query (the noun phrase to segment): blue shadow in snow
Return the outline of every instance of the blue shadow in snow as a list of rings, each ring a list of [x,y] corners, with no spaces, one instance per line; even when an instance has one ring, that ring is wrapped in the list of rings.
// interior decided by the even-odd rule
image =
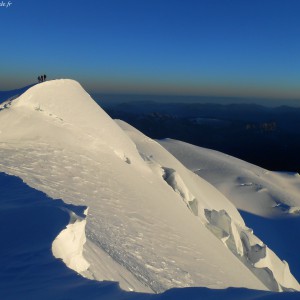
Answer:
[[[19,89],[8,91],[0,91],[0,104],[4,102],[9,99],[14,99],[18,97],[28,90],[28,89],[37,84],[38,83],[34,83],[34,84],[29,85],[25,87]]]
[[[69,223],[69,215],[65,208],[81,214],[86,207],[68,205],[60,200],[54,200],[48,197],[43,193],[31,188],[16,177],[0,173],[0,235],[1,239],[0,252],[0,299],[7,300],[54,300],[80,300],[84,299],[93,300],[117,300],[134,299],[156,300],[221,299],[229,299],[233,300],[244,299],[300,299],[300,293],[273,293],[236,288],[220,290],[213,290],[206,288],[194,288],[172,289],[158,295],[127,292],[121,290],[116,282],[100,282],[86,279],[65,266],[63,262],[53,257],[51,250],[52,242],[59,233]]]

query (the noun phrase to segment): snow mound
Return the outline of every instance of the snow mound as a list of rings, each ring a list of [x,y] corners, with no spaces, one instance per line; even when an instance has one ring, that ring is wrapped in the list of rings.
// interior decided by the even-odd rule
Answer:
[[[118,281],[122,289],[158,293],[176,287],[207,287],[215,289],[223,289],[229,287],[243,287],[260,290],[280,290],[279,285],[284,289],[298,289],[297,282],[292,282],[292,277],[286,265],[262,250],[257,261],[254,253],[252,239],[257,239],[248,233],[243,219],[232,202],[212,185],[189,170],[164,148],[125,123],[113,121],[91,98],[78,83],[71,80],[56,80],[39,84],[26,91],[23,95],[12,101],[10,106],[0,111],[0,171],[20,177],[30,186],[45,193],[54,199],[61,199],[69,205],[89,207],[86,217],[77,213],[69,215],[69,224],[52,238],[52,252],[71,268],[90,279]],[[243,245],[249,240],[250,248]],[[248,240],[244,237],[247,232]]]
[[[118,157],[125,162],[134,164],[140,162],[140,158],[136,151],[135,146],[113,121],[96,103],[77,81],[66,79],[61,79],[40,83],[30,88],[19,97],[6,105],[6,114],[0,114],[1,122],[19,128],[15,132],[7,131],[0,132],[0,140],[20,141],[29,140],[41,141],[51,138],[53,142],[62,146],[71,145],[74,147],[83,147],[93,149],[109,148]],[[76,137],[71,133],[76,130]],[[39,127],[35,126],[39,123]],[[7,120],[13,118],[13,120]]]

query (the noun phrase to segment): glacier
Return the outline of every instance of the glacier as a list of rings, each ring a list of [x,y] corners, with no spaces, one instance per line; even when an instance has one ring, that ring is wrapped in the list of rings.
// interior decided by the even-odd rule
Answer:
[[[107,299],[143,297],[156,293],[161,297],[175,297],[171,289],[198,287],[227,291],[229,287],[238,289],[243,294],[243,288],[259,291],[252,294],[253,298],[257,295],[273,295],[267,291],[300,291],[299,284],[290,271],[288,263],[282,260],[247,227],[237,207],[237,201],[203,176],[194,172],[156,141],[149,138],[125,122],[112,120],[93,100],[76,81],[65,79],[43,82],[30,88],[16,99],[0,104],[0,172],[19,177],[30,188],[43,193],[51,198],[50,202],[61,204],[65,220],[64,224],[52,239],[51,246],[53,261],[61,261],[70,271],[63,270],[61,277],[67,283],[71,275],[77,273],[75,288],[85,290],[89,286],[104,291],[106,286],[110,286]],[[9,294],[25,288],[21,281],[17,280],[14,290],[7,291],[3,298],[10,299]],[[18,253],[9,255],[11,261],[19,259]],[[10,275],[16,267],[8,265],[7,270]],[[288,298],[299,293],[280,293]],[[32,240],[37,242],[33,229]],[[112,283],[117,281],[121,290]],[[289,202],[293,208],[295,203]]]

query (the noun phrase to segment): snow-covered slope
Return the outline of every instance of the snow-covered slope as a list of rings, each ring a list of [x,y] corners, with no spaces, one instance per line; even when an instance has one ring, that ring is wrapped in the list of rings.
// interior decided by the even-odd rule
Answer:
[[[188,168],[212,184],[231,200],[238,209],[257,215],[267,217],[282,215],[282,212],[297,213],[300,209],[300,175],[296,173],[272,172],[228,155],[215,151],[195,146],[183,142],[167,139],[159,142]]]
[[[199,208],[204,210],[205,217],[208,222],[207,226],[219,239],[223,241],[228,248],[248,266],[268,287],[274,290],[277,285],[290,280],[294,282],[293,278],[287,279],[290,271],[287,262],[282,263],[274,253],[259,239],[253,234],[252,230],[243,225],[240,221],[240,217],[235,216],[236,209],[229,206],[228,201],[224,196],[223,200],[214,190],[210,190],[214,193],[209,194],[208,190],[209,184],[200,177],[194,179],[195,187],[189,186],[187,191],[191,191],[196,195],[196,199],[200,199],[205,194],[211,203],[205,203],[205,199],[200,202],[205,204],[203,208]],[[187,170],[173,157],[166,150],[161,148],[159,144],[148,138],[131,126],[119,120],[118,123],[128,134],[136,144],[140,152],[158,163],[162,160],[169,166],[177,170],[184,182],[191,183],[191,173],[188,179],[185,174]],[[190,151],[182,151],[184,158],[192,163],[194,157],[190,156]],[[269,281],[269,273],[271,272],[277,282],[273,283]],[[212,208],[210,205],[218,205],[217,199],[222,199],[220,203],[223,208],[216,206]],[[175,146],[172,148],[175,153],[180,147]],[[181,190],[177,188],[177,192],[184,195]],[[170,140],[166,140],[165,143],[170,142]],[[164,145],[164,141],[160,142]],[[195,164],[198,162],[195,159]],[[252,266],[256,267],[253,270]],[[284,283],[283,286],[287,287]]]
[[[212,184],[228,198],[240,211],[246,221],[247,225],[254,229],[255,233],[260,237],[283,259],[289,262],[294,275],[300,280],[300,263],[298,254],[300,250],[300,234],[299,230],[300,222],[299,208],[300,204],[300,177],[298,173],[272,172],[228,155],[219,152],[170,139],[158,141],[188,168]]]
[[[126,124],[120,122],[116,124],[90,97],[77,82],[70,80],[56,80],[34,86],[17,99],[7,104],[3,104],[0,113],[0,171],[19,177],[30,186],[47,194],[52,198],[59,198],[73,207],[84,206],[86,215],[70,212],[68,225],[53,239],[52,248],[54,256],[60,258],[71,268],[86,277],[101,280],[118,281],[123,289],[145,292],[160,292],[175,287],[199,286],[220,289],[228,287],[243,287],[261,290],[281,290],[290,289],[299,290],[299,285],[289,271],[288,265],[278,259],[276,255],[251,233],[233,204],[221,193],[210,184],[188,170],[165,149]]]
[[[22,94],[27,90],[36,84],[32,84],[27,86],[26,86],[22,88],[13,90],[5,91],[0,91],[0,104],[6,101],[9,101],[14,99],[18,97]]]
[[[0,216],[0,232],[2,241],[0,249],[0,299],[11,300],[19,299],[32,300],[65,299],[80,300],[85,297],[91,300],[152,299],[165,300],[196,299],[228,299],[233,300],[246,299],[250,300],[261,299],[289,299],[294,300],[299,298],[296,293],[274,293],[237,288],[225,289],[189,288],[173,289],[158,295],[128,292],[120,290],[115,282],[101,282],[85,279],[66,267],[64,263],[54,258],[51,253],[51,246],[53,240],[68,223],[70,212],[75,213],[79,216],[83,216],[85,208],[71,205],[67,205],[60,200],[49,199],[46,195],[29,187],[16,177],[0,173],[0,193],[1,197]]]

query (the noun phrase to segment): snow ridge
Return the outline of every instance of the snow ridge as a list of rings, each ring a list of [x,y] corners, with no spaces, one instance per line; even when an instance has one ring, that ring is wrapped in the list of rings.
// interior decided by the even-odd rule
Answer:
[[[269,249],[263,242],[254,235],[252,230],[247,227],[235,222],[225,210],[214,210],[204,209],[204,213],[207,220],[206,226],[215,236],[223,242],[225,246],[247,266],[270,290],[279,292],[286,291],[293,291],[300,290],[300,286],[297,281],[290,272],[288,263],[279,259],[274,252]],[[164,180],[172,187],[175,192],[179,194],[194,216],[198,216],[198,201],[188,189],[180,176],[174,169],[168,168],[162,168],[164,172],[163,175]]]
[[[76,212],[69,214],[69,223],[52,244],[53,253],[73,269],[90,278],[98,280],[118,281],[123,289],[152,292],[160,292],[176,287],[204,286],[211,288],[244,287],[260,290],[269,289],[278,290],[286,288],[297,289],[297,283],[293,282],[288,267],[283,263],[248,232],[243,219],[233,204],[213,186],[186,168],[160,145],[123,122],[114,122],[91,98],[78,83],[71,80],[57,80],[39,84],[28,90],[21,96],[13,101],[8,108],[0,111],[0,170],[20,177],[30,186],[44,192],[54,199],[60,199],[74,206],[90,207],[85,217]],[[266,280],[259,275],[266,272]]]
[[[187,186],[184,179],[180,175],[182,171],[177,163],[177,168],[162,167],[163,172],[162,175],[163,178],[181,198],[195,217],[199,218],[212,233],[249,269],[269,290],[276,291],[300,291],[300,285],[291,273],[288,266],[287,262],[280,260],[275,253],[268,248],[261,240],[254,235],[252,230],[247,227],[241,220],[234,215],[232,210],[228,207],[224,209],[219,209],[209,208],[211,205],[200,203]],[[118,122],[129,134],[137,143],[138,139],[134,136],[143,134],[123,122]],[[146,151],[142,145],[138,145],[138,149],[144,149],[139,151]],[[146,153],[142,153],[142,157],[147,157]],[[153,155],[150,159],[154,160]]]

